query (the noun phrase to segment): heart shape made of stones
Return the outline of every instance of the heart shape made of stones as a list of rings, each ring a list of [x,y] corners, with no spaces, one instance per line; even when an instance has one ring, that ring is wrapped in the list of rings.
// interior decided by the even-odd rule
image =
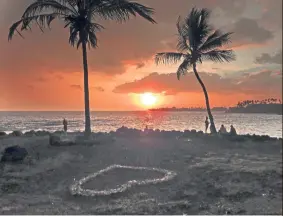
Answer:
[[[140,185],[155,184],[168,181],[174,178],[177,174],[176,172],[171,171],[164,169],[157,168],[143,167],[127,166],[114,164],[106,168],[92,174],[81,179],[77,181],[72,185],[70,187],[70,191],[72,195],[92,196],[107,195],[123,192],[135,185]],[[117,168],[139,170],[156,171],[165,174],[162,178],[149,179],[143,180],[131,180],[121,185],[117,188],[106,190],[102,190],[98,191],[98,190],[83,189],[82,186],[84,184],[90,180],[100,175],[109,171]]]

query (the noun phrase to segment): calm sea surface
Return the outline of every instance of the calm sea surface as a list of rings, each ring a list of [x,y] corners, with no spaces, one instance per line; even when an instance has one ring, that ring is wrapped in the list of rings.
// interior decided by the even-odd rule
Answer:
[[[204,130],[204,122],[206,114],[205,112],[154,112],[138,111],[136,112],[92,112],[92,129],[96,132],[100,131],[104,132],[113,131],[123,126],[140,129],[144,129],[147,124],[149,128],[165,130],[178,130],[182,131],[188,129]],[[0,112],[0,131],[10,132],[14,130],[28,131],[31,130],[46,130],[51,131],[62,130],[62,119],[65,118],[68,120],[68,131],[84,131],[84,112]],[[233,124],[239,134],[252,134],[267,135],[275,137],[282,137],[282,115],[262,114],[229,114],[222,112],[213,112],[217,128],[219,128],[221,124],[225,125],[228,130],[231,124]]]

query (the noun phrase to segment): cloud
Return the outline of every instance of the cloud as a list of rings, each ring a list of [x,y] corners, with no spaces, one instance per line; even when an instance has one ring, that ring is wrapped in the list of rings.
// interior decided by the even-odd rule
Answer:
[[[189,73],[182,77],[181,81],[177,80],[176,73],[165,74],[153,73],[139,80],[132,82],[123,84],[116,87],[112,92],[119,93],[136,93],[151,92],[156,93],[175,94],[185,92],[198,92],[201,90],[200,86],[197,82],[193,73]],[[220,76],[216,74],[200,73],[200,75],[205,83],[207,83],[209,91],[214,92],[225,91],[232,92],[234,88],[231,88],[232,84],[232,80],[228,79],[224,79]]]
[[[75,85],[70,85],[71,88],[79,90],[82,90],[82,87],[79,85],[73,84]]]
[[[242,44],[261,44],[261,45],[274,38],[274,36],[272,32],[260,26],[256,20],[247,18],[241,18],[234,23],[231,29],[233,33],[232,38],[233,43],[238,45]]]
[[[144,67],[145,67],[145,63],[143,62],[139,63],[136,64],[136,69],[140,69]]]
[[[265,95],[281,95],[282,98],[282,71],[263,71],[255,74],[252,74],[243,78],[242,79],[237,85],[240,91],[247,94]]]
[[[102,87],[98,86],[92,86],[94,87],[90,87],[90,89],[98,92],[104,92],[105,91]],[[71,88],[79,90],[83,90],[83,87],[81,85],[73,84],[75,85],[70,85]]]
[[[265,94],[269,93],[278,94],[281,92],[282,84],[281,80],[282,76],[282,72],[278,74],[278,71],[263,71],[256,74],[242,76],[241,78],[234,78],[222,77],[218,74],[201,72],[199,73],[209,92],[209,93],[224,94],[246,94]],[[120,93],[124,94],[129,93],[141,93],[145,92],[160,93],[164,93],[168,95],[175,95],[179,93],[196,93],[203,92],[193,73],[191,72],[182,77],[180,81],[176,79],[176,74],[174,73],[165,74],[153,73],[139,80],[123,84],[115,87],[113,91],[115,93]]]
[[[253,7],[258,1],[246,0],[237,1],[233,0],[180,0],[176,1],[170,0],[137,0],[143,4],[155,8],[156,12],[155,17],[158,23],[157,25],[151,24],[139,17],[133,18],[128,22],[124,24],[118,24],[113,21],[104,21],[98,20],[97,22],[104,25],[106,29],[98,33],[99,47],[94,50],[88,50],[88,60],[90,76],[97,76],[99,77],[123,75],[127,70],[129,65],[139,69],[144,67],[144,62],[151,60],[153,55],[158,52],[175,50],[176,40],[175,35],[177,32],[175,24],[178,16],[186,16],[193,6],[200,8],[205,7],[212,10],[211,22],[216,28],[228,26],[230,30],[234,31],[232,48],[239,47],[245,49],[264,44],[273,38],[272,32],[261,25],[261,22],[281,22],[280,15],[281,13],[277,1],[260,1],[262,5],[260,9],[267,8],[265,16],[267,20],[242,18],[245,12],[255,13]],[[0,0],[6,2],[1,9],[2,15],[0,19],[0,75],[3,83],[13,83],[16,77],[18,79],[25,78],[31,81],[35,75],[42,77],[51,72],[56,80],[68,79],[75,72],[83,72],[81,49],[77,50],[68,44],[69,31],[63,28],[63,24],[58,22],[54,22],[51,30],[46,29],[43,34],[34,26],[32,32],[24,32],[25,39],[16,36],[11,42],[7,42],[8,29],[12,23],[16,21],[21,15],[24,9],[32,0]],[[239,61],[245,57],[237,56]],[[7,84],[4,89],[10,89],[9,85]],[[261,16],[263,12],[259,11],[257,15]],[[53,81],[50,77],[46,83]],[[135,74],[131,75],[125,74],[130,78]],[[68,83],[77,83],[73,80]],[[283,29],[279,25],[277,29]],[[130,61],[132,64],[125,64]],[[230,21],[235,21],[234,25]]]
[[[271,1],[261,0],[257,0],[257,3],[259,3],[263,9],[263,13],[260,19],[260,22],[267,27],[273,29],[277,31],[280,30],[282,30],[282,0],[275,0]]]
[[[10,73],[25,74],[59,72],[66,73],[82,71],[82,60],[81,49],[77,50],[68,44],[69,33],[62,23],[54,22],[51,30],[46,29],[44,33],[40,32],[35,25],[32,27],[33,31],[24,33],[25,40],[19,37],[15,37],[9,44],[7,41],[8,29],[12,23],[16,21],[21,15],[25,7],[32,1],[22,0],[20,4],[16,1],[7,1],[6,11],[5,16],[4,23],[0,28],[0,43],[1,47],[0,54],[0,73]],[[163,46],[159,42],[161,38],[171,35],[170,31],[161,25],[154,25],[140,18],[134,19],[133,17],[130,21],[124,24],[118,24],[113,21],[97,21],[105,26],[105,30],[97,34],[99,42],[99,48],[92,50],[88,50],[88,64],[90,73],[94,72],[111,76],[125,73],[127,68],[124,62],[130,60],[136,64],[140,62],[140,59],[146,59]],[[12,61],[17,61],[17,64],[13,64]],[[146,33],[152,32],[152,34],[143,34]]]
[[[281,64],[282,66],[282,50],[279,51],[273,55],[266,53],[261,54],[260,56],[255,58],[255,63],[262,64]]]
[[[223,0],[190,0],[192,1],[182,0],[175,1],[169,0],[140,0],[139,2],[148,6],[155,8],[156,12],[155,17],[159,25],[154,25],[140,18],[132,19],[125,24],[118,24],[112,21],[97,21],[107,28],[98,34],[99,44],[99,49],[88,51],[89,72],[102,73],[109,75],[116,75],[123,74],[126,70],[128,66],[123,63],[131,60],[139,69],[142,65],[140,60],[151,58],[155,53],[166,49],[166,44],[161,42],[171,39],[176,33],[176,29],[175,25],[177,17],[187,15],[193,6],[200,7],[206,7],[213,10],[212,16],[212,20],[217,27],[219,23],[224,24],[227,20],[234,19],[241,16],[247,7],[247,1]],[[68,43],[68,30],[64,29],[62,23],[54,23],[51,30],[46,30],[44,34],[34,28],[32,33],[26,32],[24,40],[16,36],[11,43],[7,43],[7,28],[20,17],[24,9],[33,0],[11,0],[6,2],[5,9],[3,12],[3,23],[0,29],[0,42],[1,46],[0,55],[0,73],[20,73],[25,74],[29,73],[64,72],[75,72],[82,71],[81,62],[81,50],[77,50],[71,47]],[[269,33],[261,29],[256,22],[242,19],[236,23],[235,31],[240,31],[240,38],[244,37],[248,37],[255,41],[263,41],[270,36]],[[17,61],[17,64],[13,64],[12,61]],[[217,10],[223,11],[217,14]]]
[[[56,75],[55,78],[58,80],[63,80],[64,78],[64,77],[60,75]]]
[[[35,79],[37,82],[45,82],[49,79],[43,77],[39,77]]]
[[[94,86],[96,87],[91,87],[91,89],[92,89],[99,92],[104,92],[105,91],[104,88],[103,88],[99,86]]]

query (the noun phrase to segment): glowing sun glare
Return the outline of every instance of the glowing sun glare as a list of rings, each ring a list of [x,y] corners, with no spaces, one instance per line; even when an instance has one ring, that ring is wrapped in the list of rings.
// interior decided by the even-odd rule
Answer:
[[[141,103],[146,106],[152,106],[156,103],[157,99],[156,96],[155,96],[151,93],[144,93],[143,95],[142,93],[140,100],[141,98]]]

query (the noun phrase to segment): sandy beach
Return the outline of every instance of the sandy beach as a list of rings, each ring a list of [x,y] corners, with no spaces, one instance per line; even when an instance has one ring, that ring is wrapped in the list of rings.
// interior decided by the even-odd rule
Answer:
[[[7,214],[282,214],[282,140],[254,141],[250,140],[242,141],[230,141],[225,138],[197,134],[183,137],[181,132],[154,133],[148,134],[141,132],[135,135],[128,133],[114,132],[110,134],[96,134],[97,139],[101,142],[91,145],[80,145],[55,147],[49,145],[49,136],[19,137],[0,137],[0,151],[2,152],[6,146],[18,145],[26,148],[30,155],[23,163],[7,163],[3,165],[0,177],[0,214]],[[134,185],[123,192],[109,195],[89,197],[71,194],[70,187],[78,180],[115,164],[129,166],[165,169],[177,173],[172,179],[156,184]],[[83,188],[93,190],[107,190],[118,187],[128,181],[161,178],[165,175],[157,171],[145,170],[135,170],[118,168],[108,171],[82,185]]]

